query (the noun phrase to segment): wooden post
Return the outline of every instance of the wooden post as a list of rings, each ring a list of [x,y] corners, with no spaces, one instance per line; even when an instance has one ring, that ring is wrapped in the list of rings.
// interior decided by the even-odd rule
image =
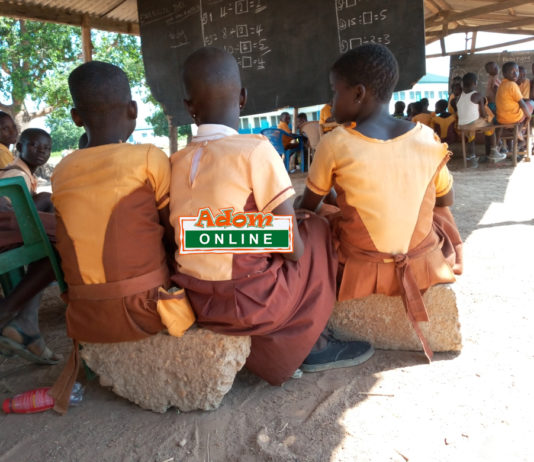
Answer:
[[[92,61],[92,50],[93,48],[91,40],[91,30],[89,18],[87,15],[84,15],[82,19],[81,32],[82,32],[81,36],[82,40],[82,49],[83,61],[86,62]]]
[[[173,125],[171,117],[167,116],[168,121],[169,133],[169,155],[171,155],[178,150],[178,141],[177,139],[178,133],[177,126]]]
[[[476,49],[477,31],[475,31],[472,33],[471,40],[471,53],[474,54]]]
[[[293,114],[292,129],[292,133],[296,133],[296,128],[298,112],[299,108],[298,107],[294,107]]]

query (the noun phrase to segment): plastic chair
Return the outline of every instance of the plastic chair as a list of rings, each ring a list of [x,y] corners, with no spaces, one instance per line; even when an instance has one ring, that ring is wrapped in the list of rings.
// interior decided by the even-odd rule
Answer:
[[[10,199],[23,241],[21,246],[0,253],[0,283],[6,296],[18,284],[24,275],[24,266],[44,258],[49,258],[61,292],[65,292],[67,287],[64,281],[62,272],[58,262],[53,248],[49,240],[26,185],[22,177],[0,179],[0,196],[6,196]]]
[[[290,168],[289,164],[291,155],[300,151],[302,156],[301,167],[302,172],[306,171],[305,170],[304,161],[304,155],[302,143],[299,139],[299,143],[298,147],[285,150],[282,140],[283,135],[291,137],[294,135],[285,132],[285,131],[275,128],[269,128],[261,131],[261,134],[267,137],[273,146],[280,155],[284,157],[284,162],[286,170],[290,173]]]
[[[318,121],[311,121],[303,124],[300,129],[303,133],[308,139],[309,144],[308,163],[308,170],[317,146],[320,140],[322,131],[320,125]]]

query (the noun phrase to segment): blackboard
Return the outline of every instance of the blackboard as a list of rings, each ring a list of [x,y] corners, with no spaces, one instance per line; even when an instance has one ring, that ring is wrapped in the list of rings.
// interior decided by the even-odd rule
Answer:
[[[452,82],[452,78],[463,75],[469,72],[473,72],[478,75],[477,84],[477,88],[480,93],[485,94],[488,77],[485,67],[486,62],[495,61],[499,66],[499,75],[502,79],[502,65],[509,61],[515,62],[520,66],[525,67],[528,76],[532,75],[531,70],[534,59],[534,51],[527,51],[509,52],[505,51],[498,53],[468,54],[451,57],[450,66],[450,82]]]
[[[147,80],[153,95],[163,106],[175,125],[192,123],[184,108],[181,78],[182,64],[190,53],[205,45],[226,49],[234,55],[240,67],[243,83],[248,90],[248,101],[242,115],[272,111],[285,106],[302,107],[327,102],[332,95],[328,79],[329,69],[340,54],[363,43],[374,42],[388,46],[398,59],[400,67],[400,80],[396,90],[408,89],[425,74],[424,11],[423,0],[158,0],[137,0],[143,56]]]

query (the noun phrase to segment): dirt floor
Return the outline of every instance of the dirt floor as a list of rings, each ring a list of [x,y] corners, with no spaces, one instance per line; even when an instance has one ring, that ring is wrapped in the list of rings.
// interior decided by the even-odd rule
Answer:
[[[373,359],[358,367],[306,375],[275,388],[243,370],[218,410],[183,414],[173,410],[161,415],[140,409],[93,382],[83,381],[86,388],[84,402],[62,418],[51,411],[32,415],[0,415],[0,461],[177,461],[533,461],[532,442],[534,438],[534,353],[530,350],[534,328],[534,276],[531,264],[534,259],[534,163],[521,163],[514,170],[509,163],[463,171],[457,158],[452,161],[457,196],[453,212],[465,241],[465,273],[456,284],[464,348],[460,355],[437,354],[433,363],[428,365],[420,352],[377,351]],[[63,366],[35,366],[18,359],[0,359],[0,399],[53,382]],[[64,333],[64,306],[50,289],[42,309],[41,324],[46,340],[53,350],[68,354],[69,342]],[[295,175],[295,183],[302,189],[303,175]]]

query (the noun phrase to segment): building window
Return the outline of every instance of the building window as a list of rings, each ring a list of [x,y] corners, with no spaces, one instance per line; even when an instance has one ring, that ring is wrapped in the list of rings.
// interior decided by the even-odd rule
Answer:
[[[418,101],[421,100],[421,93],[420,91],[416,91],[415,94],[416,98]]]
[[[254,128],[260,128],[260,119],[259,117],[255,117],[253,118],[254,122]]]
[[[277,116],[271,116],[271,127],[277,127]]]

